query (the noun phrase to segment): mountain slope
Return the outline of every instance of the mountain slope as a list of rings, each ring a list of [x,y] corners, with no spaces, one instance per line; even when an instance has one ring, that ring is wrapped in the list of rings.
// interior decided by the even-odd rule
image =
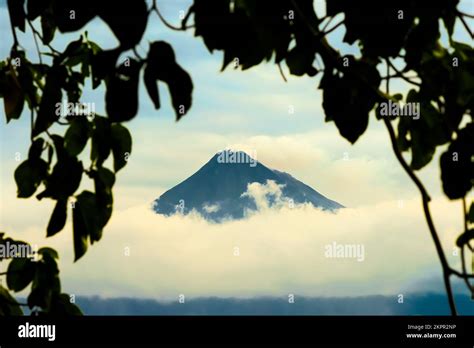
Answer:
[[[269,181],[273,181],[281,187],[282,195],[287,199],[292,199],[294,204],[309,203],[316,207],[329,210],[333,210],[344,207],[342,205],[325,197],[307,185],[297,180],[289,174],[268,168],[241,151],[233,152],[227,150],[212,157],[206,164],[190,177],[163,194],[155,201],[154,210],[160,214],[169,215],[179,212],[186,214],[194,209],[209,220],[218,221],[225,219],[239,219],[245,217],[246,210],[256,210],[257,206],[253,198],[242,194],[246,192],[249,184],[254,183],[265,184]],[[271,206],[274,197],[269,196]]]

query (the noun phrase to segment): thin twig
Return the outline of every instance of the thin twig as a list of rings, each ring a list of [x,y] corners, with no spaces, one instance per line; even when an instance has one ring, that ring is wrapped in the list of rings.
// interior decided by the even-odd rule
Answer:
[[[135,46],[132,50],[136,57],[141,61],[145,60],[138,54],[138,53],[136,49],[136,48]]]
[[[466,13],[463,12],[458,10],[458,12],[457,10],[458,14],[469,18],[474,18],[474,15]]]
[[[32,29],[32,33],[34,40],[34,41],[36,48],[40,64],[42,65],[43,64],[41,54],[38,43],[36,34],[31,22],[32,21],[27,20],[28,26],[29,24],[31,31]]]
[[[280,74],[282,77],[285,83],[286,81],[287,83],[287,78],[285,76],[280,63],[279,61],[277,64]]]
[[[186,26],[182,27],[184,26],[179,27],[172,24],[167,21],[161,13],[156,3],[156,0],[154,0],[153,3],[152,8],[151,6],[150,11],[154,11],[158,16],[165,26],[166,26],[171,29],[177,31],[184,31],[186,30],[194,27],[194,25]]]
[[[343,24],[344,24],[344,20],[341,20],[341,21],[330,29],[326,31],[325,31],[319,35],[325,36],[329,34],[335,30],[340,26]]]
[[[421,86],[421,83],[413,81],[404,75],[403,74],[403,73],[398,70],[392,62],[388,59],[388,62],[393,70],[396,72],[395,76],[401,78],[405,81],[411,84],[418,86],[418,87]]]
[[[191,5],[188,10],[185,16],[182,21],[181,26],[181,28],[182,30],[186,30],[186,28],[191,28],[187,26],[186,27],[187,22],[189,19],[194,9],[194,5]]]
[[[458,17],[461,21],[466,30],[469,34],[472,37],[470,38],[474,38],[474,36],[473,31],[472,33],[468,25],[463,16],[458,16]]]
[[[10,15],[10,20],[11,30],[13,37],[14,42],[12,48],[16,48],[15,49],[19,46],[19,44],[17,36],[13,22],[11,17]]]
[[[41,40],[43,44],[44,45],[50,49],[52,53],[59,55],[62,52],[60,52],[50,45],[49,43],[47,44],[44,43],[44,39],[42,35],[33,25],[28,19],[27,22],[28,22],[30,27],[34,34],[38,36]]]
[[[334,18],[335,17],[327,17],[325,17],[330,19],[326,22],[326,23],[321,30],[321,32],[324,32],[327,28],[331,22]],[[323,18],[320,23],[323,23],[321,22],[325,19]]]

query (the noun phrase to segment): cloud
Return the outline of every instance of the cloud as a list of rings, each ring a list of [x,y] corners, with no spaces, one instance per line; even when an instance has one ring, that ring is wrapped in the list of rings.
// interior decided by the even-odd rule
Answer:
[[[257,182],[251,183],[247,185],[247,191],[242,193],[241,197],[246,197],[250,198],[255,202],[258,213],[268,209],[270,206],[275,207],[280,207],[286,203],[282,194],[282,190],[285,185],[278,185],[275,181],[271,180],[267,180],[265,184],[262,184]]]
[[[203,296],[238,297],[269,296],[284,296],[291,293],[309,296],[354,296],[374,294],[399,294],[412,287],[416,280],[430,275],[438,276],[440,267],[434,247],[423,219],[419,199],[406,200],[401,208],[391,201],[361,207],[341,209],[338,213],[323,212],[308,205],[297,205],[292,208],[285,204],[261,210],[244,220],[230,221],[221,224],[209,223],[196,214],[165,217],[152,212],[149,205],[142,205],[115,212],[104,233],[103,240],[92,246],[81,260],[73,264],[71,229],[70,224],[57,236],[44,241],[44,225],[32,218],[10,234],[43,245],[49,245],[58,249],[61,256],[61,268],[64,290],[79,295],[125,296],[175,300],[180,293],[190,298]],[[436,199],[432,204],[433,215],[448,256],[451,262],[458,260],[449,253],[462,226],[458,214],[458,206]],[[364,249],[364,259],[326,257],[327,245],[361,245]],[[249,185],[248,193],[260,199],[270,193],[278,193],[280,188],[270,185]],[[5,208],[6,215],[18,222],[20,215],[28,218],[33,210],[16,211],[13,205]]]
[[[220,209],[220,205],[218,204],[214,204],[210,205],[204,205],[203,208],[205,212],[210,213],[214,213],[219,211]]]

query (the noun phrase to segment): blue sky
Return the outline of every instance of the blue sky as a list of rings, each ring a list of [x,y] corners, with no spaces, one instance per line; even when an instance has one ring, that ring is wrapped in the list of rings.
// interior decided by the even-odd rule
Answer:
[[[194,86],[192,110],[177,124],[165,85],[160,86],[162,108],[156,112],[142,84],[140,91],[140,105],[137,117],[127,124],[133,135],[134,145],[128,166],[120,172],[115,189],[115,216],[107,228],[104,240],[94,246],[78,264],[72,265],[71,225],[56,237],[45,241],[44,232],[52,206],[49,202],[16,199],[13,172],[16,166],[15,153],[26,154],[29,146],[29,118],[24,115],[21,120],[5,124],[3,113],[0,122],[0,139],[2,171],[0,179],[0,226],[12,235],[54,246],[61,251],[65,281],[70,290],[83,294],[96,293],[113,296],[130,293],[139,296],[169,296],[187,290],[194,295],[232,295],[243,293],[250,295],[291,291],[291,287],[308,295],[334,293],[345,295],[358,291],[362,293],[397,293],[397,284],[403,283],[405,290],[417,283],[419,273],[409,270],[415,263],[424,275],[437,275],[439,267],[421,213],[417,192],[394,158],[385,129],[372,116],[366,134],[353,146],[340,137],[334,124],[324,122],[318,78],[291,77],[284,66],[288,82],[284,82],[274,64],[265,64],[244,72],[228,69],[221,74],[222,54],[208,52],[201,39],[193,37],[193,32],[175,32],[166,27],[154,16],[137,51],[144,54],[150,41],[164,40],[173,44],[178,62],[192,75]],[[146,208],[161,193],[190,176],[216,152],[229,146],[258,151],[258,159],[269,167],[286,171],[327,196],[351,208],[343,222],[304,208],[296,213],[282,212],[278,215],[268,211],[245,222],[219,227],[209,226],[200,219],[171,220],[155,219]],[[332,241],[315,235],[316,231],[327,231],[342,240],[364,241],[374,256],[358,271],[359,264],[329,265],[334,274],[318,274],[319,283],[306,263],[312,252],[308,245],[316,247]],[[448,202],[441,193],[437,158],[420,174],[435,198],[436,221],[442,231],[446,249],[451,250],[454,239],[461,227],[459,204]],[[106,25],[98,19],[86,25],[89,38],[105,48],[115,46],[117,41]],[[7,57],[12,42],[6,8],[0,5],[1,57]],[[179,11],[187,9],[190,1],[159,1],[163,15],[172,23],[179,23]],[[103,88],[93,91],[87,86],[83,98],[83,102],[94,102],[99,113],[104,111]],[[342,27],[330,34],[329,40],[344,53],[357,53],[357,48],[341,43],[345,31]],[[222,261],[235,244],[246,246],[248,259],[235,263]],[[31,36],[20,34],[20,41],[33,61],[37,56]],[[148,284],[135,272],[154,262],[153,270],[144,271],[143,275],[168,281]],[[60,49],[80,34],[57,35],[52,45]],[[385,254],[377,251],[377,230],[384,229]],[[457,23],[455,33],[459,41],[469,42],[465,30]],[[399,259],[401,249],[408,254],[398,267],[388,265],[390,258]],[[374,290],[374,285],[388,267],[386,285]],[[131,247],[135,258],[123,260],[122,248]],[[473,1],[461,1],[460,9],[472,13]],[[404,92],[407,86],[398,82],[392,87]],[[123,276],[116,265],[130,270],[130,275]],[[349,269],[356,273],[348,279],[343,277]],[[189,235],[187,230],[199,231],[200,235]],[[242,231],[256,231],[252,238]],[[313,262],[326,262],[317,255]],[[201,264],[192,263],[191,258],[201,260]],[[392,221],[388,227],[382,218]],[[262,255],[272,255],[271,262]],[[310,231],[305,225],[315,225]],[[221,284],[219,279],[226,279],[226,284]],[[325,10],[318,4],[317,11]],[[195,281],[198,276],[206,281]],[[292,106],[294,114],[288,112]]]

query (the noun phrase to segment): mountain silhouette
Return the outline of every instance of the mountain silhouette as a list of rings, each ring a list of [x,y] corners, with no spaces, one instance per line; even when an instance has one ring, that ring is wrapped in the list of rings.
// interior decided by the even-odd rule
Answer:
[[[255,200],[251,195],[245,193],[248,189],[249,184],[255,183],[281,189],[281,194],[269,192],[266,196],[270,207],[283,201],[290,205],[308,203],[321,209],[333,211],[344,207],[340,204],[327,198],[309,186],[296,179],[287,173],[271,169],[262,164],[244,152],[238,151],[225,150],[217,153],[207,163],[191,176],[179,184],[164,193],[154,201],[153,209],[157,213],[165,215],[172,215],[177,213],[186,214],[194,210],[208,220],[218,222],[224,220],[243,219],[247,213],[259,209]]]

